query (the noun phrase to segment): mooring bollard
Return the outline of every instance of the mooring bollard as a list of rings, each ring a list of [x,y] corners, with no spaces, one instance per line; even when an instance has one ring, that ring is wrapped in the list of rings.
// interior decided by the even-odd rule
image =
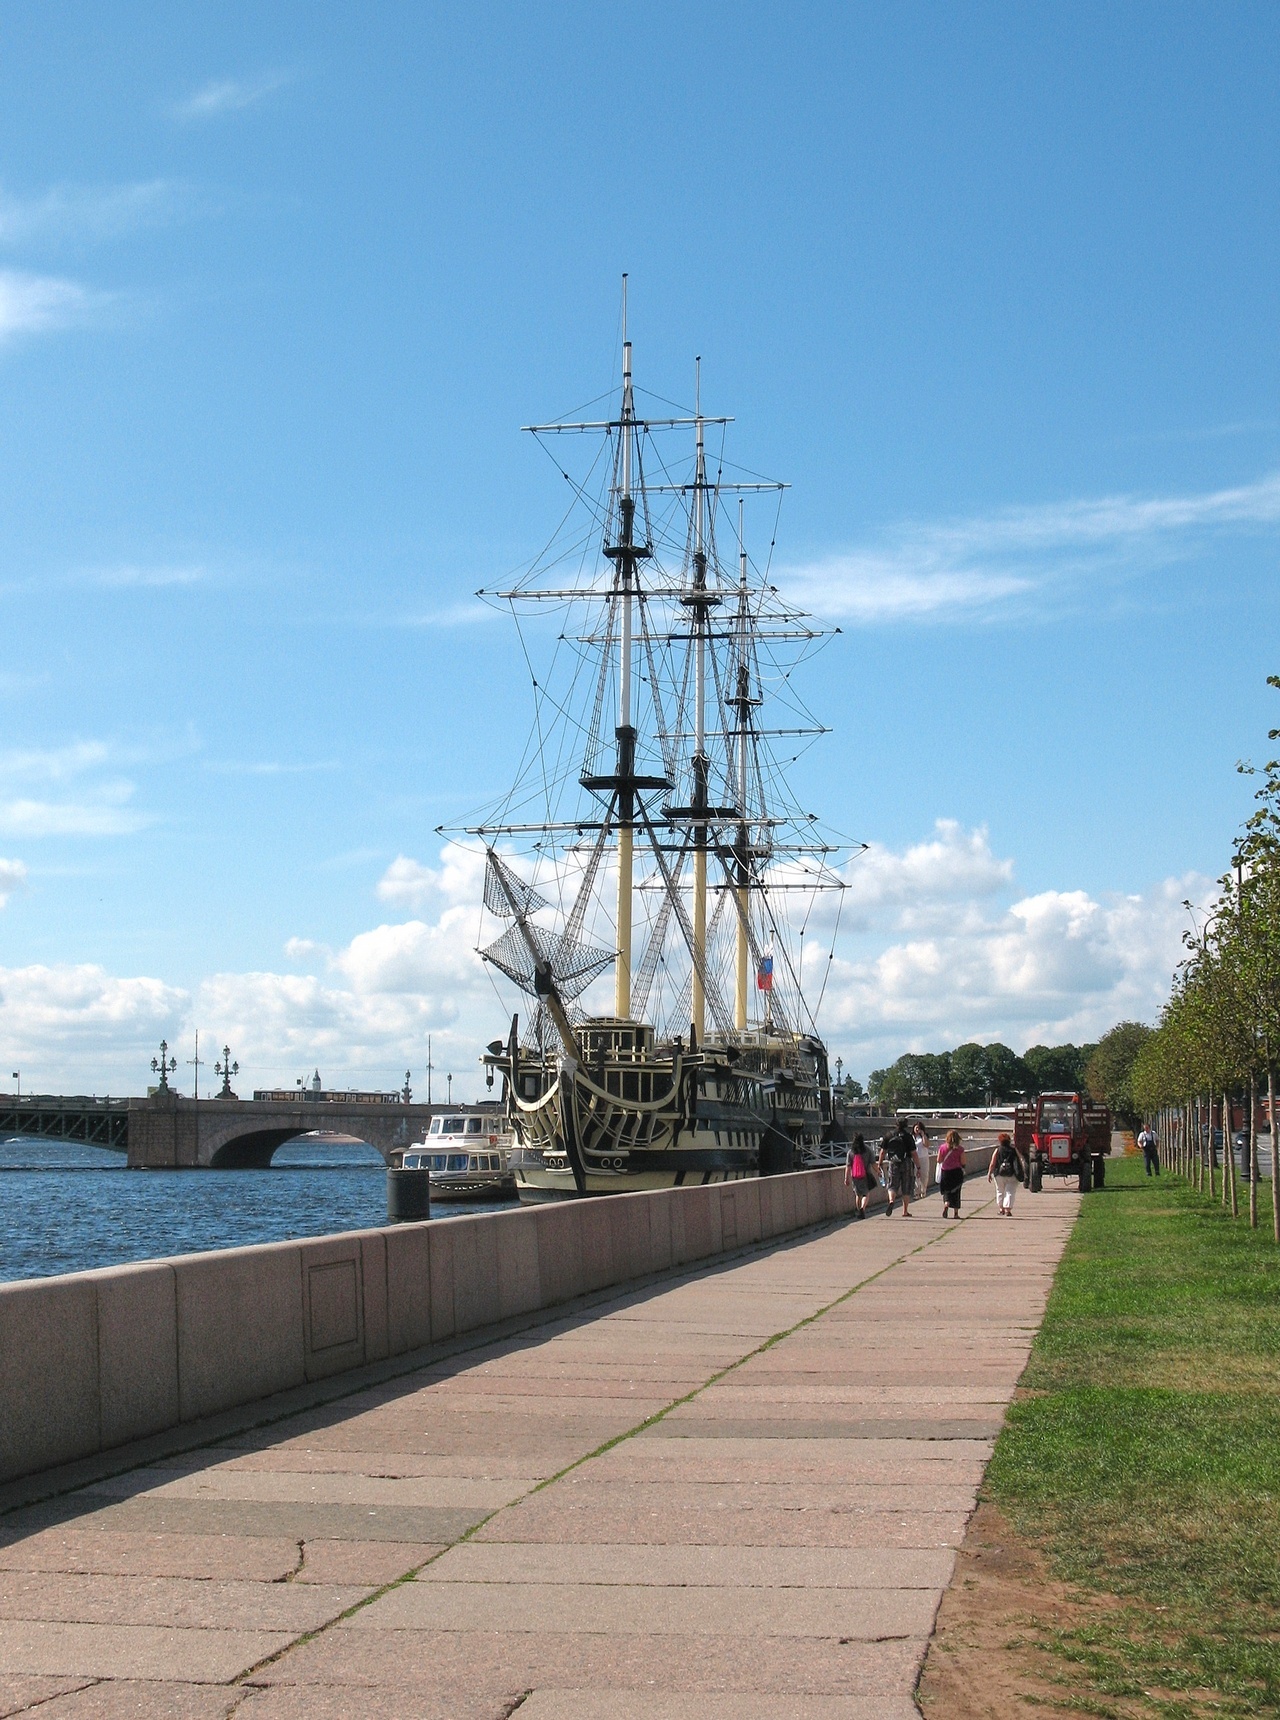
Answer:
[[[428,1170],[389,1168],[387,1172],[387,1217],[390,1224],[424,1220],[430,1217],[430,1176]]]

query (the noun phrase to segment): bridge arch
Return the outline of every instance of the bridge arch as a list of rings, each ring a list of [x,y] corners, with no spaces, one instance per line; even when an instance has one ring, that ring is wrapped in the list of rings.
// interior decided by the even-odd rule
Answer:
[[[389,1149],[346,1132],[317,1131],[313,1125],[308,1128],[293,1127],[253,1128],[232,1136],[214,1149],[207,1162],[209,1169],[269,1169],[277,1150],[288,1142],[314,1136],[358,1142],[375,1153],[386,1163],[389,1157]]]

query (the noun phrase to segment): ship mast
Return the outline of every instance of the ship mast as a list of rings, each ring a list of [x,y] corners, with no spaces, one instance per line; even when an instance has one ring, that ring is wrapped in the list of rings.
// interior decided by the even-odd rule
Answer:
[[[733,858],[737,901],[735,1010],[735,1028],[741,1032],[747,1029],[748,989],[750,861],[747,794],[748,790],[748,727],[751,696],[747,630],[749,622],[747,560],[744,531],[743,502],[739,497],[739,591],[737,625],[738,638],[736,685],[731,703],[736,709],[737,796],[739,819]]]
[[[615,1015],[622,1020],[631,1018],[631,995],[635,795],[635,752],[636,732],[633,722],[631,685],[633,606],[637,558],[633,532],[635,505],[632,489],[633,442],[635,422],[630,341],[626,332],[626,302],[627,278],[624,273],[622,303],[623,360],[622,389],[622,458],[618,544],[605,552],[615,560],[621,591],[621,614],[619,680],[619,712],[616,730],[616,816],[618,865],[616,929],[618,948],[615,984]]]
[[[695,633],[695,720],[692,807],[696,821],[693,828],[694,864],[692,1026],[698,1044],[705,1040],[706,1018],[705,972],[707,921],[707,821],[709,761],[706,745],[705,709],[707,613],[707,558],[705,546],[705,500],[706,482],[704,428],[700,405],[700,358],[695,360],[695,412],[696,454],[694,498],[693,606]]]

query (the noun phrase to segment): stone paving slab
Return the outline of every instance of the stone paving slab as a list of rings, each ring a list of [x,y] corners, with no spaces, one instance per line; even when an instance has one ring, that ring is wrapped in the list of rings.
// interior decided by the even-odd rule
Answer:
[[[237,1687],[184,1684],[163,1680],[114,1680],[85,1684],[73,1694],[61,1697],[36,1710],[40,1720],[226,1720],[241,1697]]]
[[[228,1683],[289,1644],[292,1633],[201,1628],[180,1628],[40,1620],[4,1621],[0,1621],[0,1665],[8,1671],[110,1679],[160,1679],[196,1683]]]
[[[0,1720],[50,1702],[59,1695],[83,1688],[85,1680],[35,1675],[0,1675]]]
[[[341,1398],[0,1518],[0,1715],[36,1704],[44,1720],[225,1720],[325,1719],[469,1720],[607,1720],[909,1720],[915,1678],[994,1437],[1021,1369],[1078,1201],[1065,1190],[1024,1204],[1016,1226],[999,1223],[972,1196],[963,1223],[941,1223],[933,1202],[907,1222],[842,1224],[555,1316]]]
[[[0,1621],[31,1620],[112,1624],[127,1616],[130,1624],[286,1632],[291,1636],[315,1629],[332,1620],[370,1593],[367,1587],[276,1582],[270,1584],[216,1580],[199,1582],[170,1578],[40,1572],[0,1575]]]
[[[955,1555],[950,1550],[881,1548],[753,1547],[702,1545],[656,1547],[631,1544],[527,1543],[516,1547],[473,1542],[456,1547],[419,1574],[418,1582],[593,1584],[789,1588],[945,1588],[951,1578]]]

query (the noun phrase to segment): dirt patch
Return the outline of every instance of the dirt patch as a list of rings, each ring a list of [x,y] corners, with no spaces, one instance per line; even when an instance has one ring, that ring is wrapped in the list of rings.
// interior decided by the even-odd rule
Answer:
[[[1051,1578],[1041,1553],[1020,1539],[997,1507],[985,1501],[978,1506],[958,1555],[954,1578],[944,1596],[920,1680],[918,1699],[926,1720],[1024,1720],[1030,1712],[1049,1720],[1081,1714],[1071,1665],[1041,1645],[1052,1631],[1084,1629],[1109,1617],[1120,1603],[1083,1594]],[[1131,1711],[1121,1703],[1101,1711],[1121,1715]]]

